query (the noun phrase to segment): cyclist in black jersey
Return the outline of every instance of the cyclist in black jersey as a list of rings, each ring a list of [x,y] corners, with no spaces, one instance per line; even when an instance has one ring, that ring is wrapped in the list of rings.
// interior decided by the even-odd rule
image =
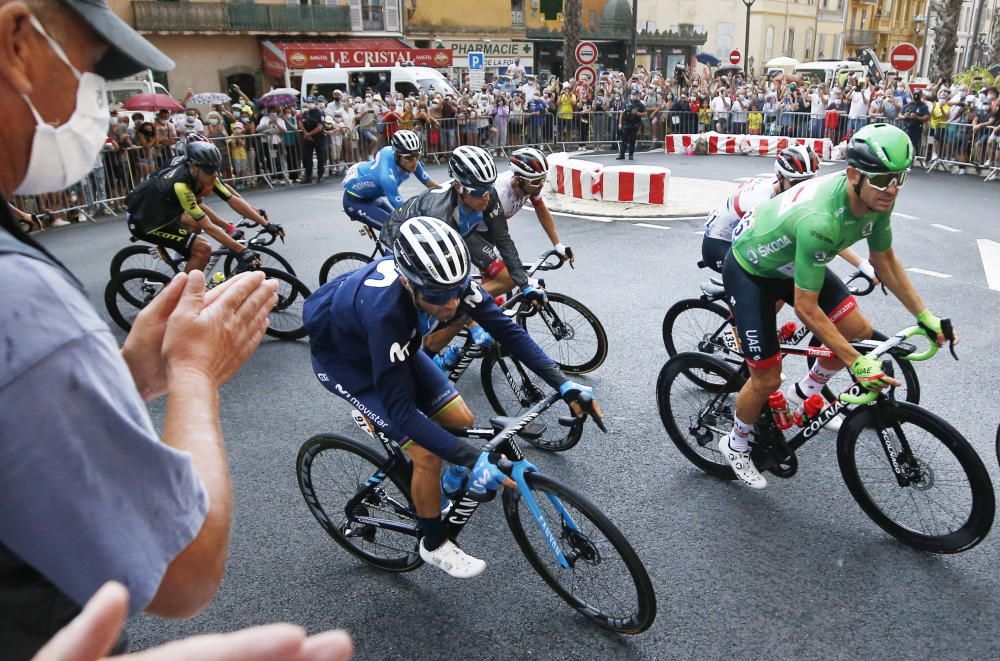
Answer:
[[[203,231],[240,256],[244,269],[257,256],[248,250],[243,260],[245,248],[214,222],[199,201],[209,193],[214,193],[240,215],[257,223],[273,234],[284,235],[281,226],[271,223],[244,199],[234,194],[217,176],[222,160],[221,153],[213,144],[197,141],[186,145],[184,159],[154,173],[130,192],[126,198],[127,210],[126,219],[130,232],[138,239],[176,251],[187,259],[186,271],[201,270],[206,266],[211,256],[211,245],[197,234]]]

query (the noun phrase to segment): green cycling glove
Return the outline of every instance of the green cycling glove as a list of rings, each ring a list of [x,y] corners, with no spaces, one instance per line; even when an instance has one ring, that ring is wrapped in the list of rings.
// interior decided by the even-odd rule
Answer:
[[[926,309],[916,317],[919,325],[926,330],[933,333],[931,340],[936,340],[938,334],[942,333],[941,319],[933,314],[929,309]]]
[[[864,389],[871,391],[875,391],[879,390],[888,384],[883,369],[882,363],[879,358],[868,355],[861,355],[850,365],[850,371]]]

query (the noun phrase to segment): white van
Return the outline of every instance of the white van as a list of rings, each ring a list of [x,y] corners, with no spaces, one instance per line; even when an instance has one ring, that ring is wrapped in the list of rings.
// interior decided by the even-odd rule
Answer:
[[[154,81],[151,70],[146,70],[120,80],[108,81],[106,87],[109,107],[117,108],[131,97],[141,93],[153,93],[170,95],[168,90],[162,85]]]
[[[840,80],[842,74],[866,73],[866,67],[859,62],[850,60],[821,60],[799,64],[795,67],[794,73],[803,77],[806,82],[812,81],[813,77],[818,77],[821,83],[831,86]]]
[[[301,88],[301,98],[306,99],[315,87],[315,94],[324,96],[327,100],[331,99],[333,90],[348,92],[350,83],[358,74],[363,77],[365,85],[374,89],[379,81],[379,74],[386,73],[391,92],[397,92],[407,96],[414,92],[432,94],[437,93],[457,95],[456,91],[440,72],[432,68],[426,67],[394,65],[396,66],[378,67],[318,68],[305,70],[302,75]]]

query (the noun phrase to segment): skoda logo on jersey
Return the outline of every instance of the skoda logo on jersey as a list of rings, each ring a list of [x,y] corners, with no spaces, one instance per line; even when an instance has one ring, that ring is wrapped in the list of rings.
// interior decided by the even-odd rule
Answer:
[[[754,249],[746,249],[746,256],[749,261],[755,265],[759,264],[759,257]]]
[[[865,225],[861,232],[861,237],[866,237],[872,234],[874,221],[868,221]]]

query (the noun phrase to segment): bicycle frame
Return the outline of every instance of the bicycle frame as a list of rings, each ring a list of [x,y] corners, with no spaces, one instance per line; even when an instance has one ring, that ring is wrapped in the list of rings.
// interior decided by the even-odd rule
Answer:
[[[448,430],[457,435],[468,438],[490,440],[481,450],[485,452],[498,452],[508,458],[500,462],[500,469],[514,480],[525,503],[543,534],[550,549],[561,566],[568,569],[571,565],[527,484],[525,475],[530,472],[538,472],[538,468],[525,459],[514,438],[521,431],[539,415],[561,399],[557,392],[553,392],[520,417],[500,430],[476,428]],[[367,479],[364,486],[345,506],[344,514],[347,519],[375,527],[414,536],[419,534],[417,525],[385,520],[370,516],[352,514],[372,492],[379,488],[390,472],[407,464],[408,460],[399,444],[371,426],[360,412],[353,411],[352,416],[361,429],[381,443],[388,455],[387,459],[372,476]],[[482,503],[493,499],[495,492],[485,501],[470,498],[467,488],[458,494],[444,514],[450,538],[456,539]],[[564,524],[574,530],[580,530],[557,496],[546,494],[562,518]],[[392,502],[397,514],[416,520],[416,514],[398,502]]]

